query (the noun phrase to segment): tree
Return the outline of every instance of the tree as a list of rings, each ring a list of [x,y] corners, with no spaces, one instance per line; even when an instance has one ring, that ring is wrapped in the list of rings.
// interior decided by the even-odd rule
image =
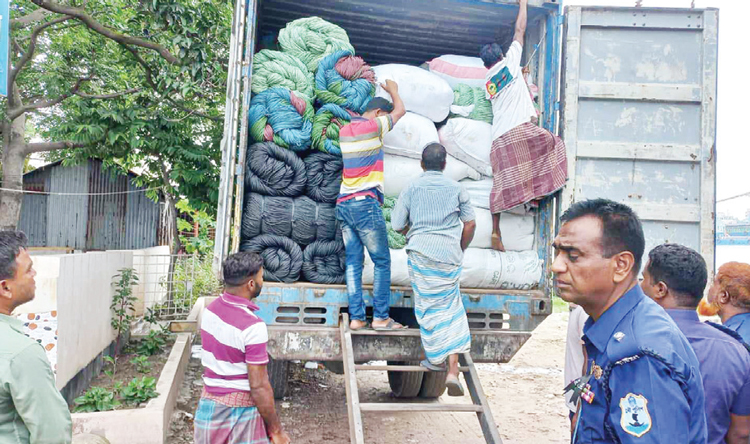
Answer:
[[[3,149],[3,188],[21,189],[24,160],[29,154],[43,152],[53,157],[75,159],[98,156],[110,167],[125,168],[144,167],[143,185],[161,185],[168,203],[174,211],[179,195],[187,196],[195,208],[216,202],[215,187],[208,186],[218,173],[219,149],[231,21],[231,2],[216,0],[70,0],[68,4],[45,0],[19,0],[11,12],[11,68],[9,78],[9,94],[2,119]],[[20,215],[21,193],[0,192],[0,229],[15,229]],[[27,129],[29,119],[45,142],[31,142]]]

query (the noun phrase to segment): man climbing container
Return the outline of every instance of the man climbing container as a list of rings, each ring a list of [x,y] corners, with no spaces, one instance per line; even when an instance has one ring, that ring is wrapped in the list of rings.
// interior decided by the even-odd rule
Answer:
[[[562,188],[567,179],[567,168],[566,149],[562,140],[545,129],[531,123],[532,119],[537,117],[528,88],[523,78],[521,62],[527,19],[527,0],[521,0],[513,39],[504,56],[502,46],[497,43],[488,44],[481,49],[480,56],[489,70],[486,77],[485,92],[493,107],[492,147],[490,157],[493,174],[493,185],[490,197],[490,209],[493,215],[492,249],[504,251],[499,225],[501,212],[536,200],[551,194]]]

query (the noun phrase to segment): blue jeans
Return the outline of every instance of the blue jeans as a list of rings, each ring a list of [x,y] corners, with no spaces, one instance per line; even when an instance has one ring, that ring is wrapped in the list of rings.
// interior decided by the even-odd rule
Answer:
[[[346,252],[346,282],[349,299],[349,315],[352,320],[365,321],[365,307],[362,290],[362,273],[364,258],[364,246],[368,251],[369,255],[374,264],[374,280],[373,299],[374,319],[379,320],[387,320],[389,316],[390,284],[390,254],[386,226],[378,201],[369,196],[359,200],[353,199],[337,204],[336,211],[336,217],[341,223],[342,231]]]

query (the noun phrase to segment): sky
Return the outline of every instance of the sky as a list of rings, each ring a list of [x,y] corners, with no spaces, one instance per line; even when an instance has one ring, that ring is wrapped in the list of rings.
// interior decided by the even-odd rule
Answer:
[[[743,42],[750,12],[750,0],[696,0],[696,8],[719,8],[719,55],[717,105],[717,200],[745,193],[750,191],[750,143],[743,130],[750,125],[744,120],[745,104],[750,103],[750,89],[740,86],[747,75],[742,69],[743,63],[747,63],[748,49]],[[717,212],[731,214],[737,216],[744,216],[746,210],[750,208],[750,196],[718,204]],[[565,0],[564,5],[635,6],[635,0]],[[643,0],[643,7],[690,7],[691,0]]]

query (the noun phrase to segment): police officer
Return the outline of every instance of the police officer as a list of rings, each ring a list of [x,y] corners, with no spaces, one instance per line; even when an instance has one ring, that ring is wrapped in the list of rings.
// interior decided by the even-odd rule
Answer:
[[[645,246],[643,230],[639,220],[630,207],[604,199],[577,202],[567,210],[561,219],[562,225],[554,244],[556,255],[552,266],[558,293],[563,300],[581,305],[590,317],[584,327],[584,339],[587,355],[586,374],[569,388],[581,401],[573,436],[573,443],[661,443],[704,444],[707,440],[703,387],[697,358],[688,341],[661,307],[645,296],[637,281]]]

